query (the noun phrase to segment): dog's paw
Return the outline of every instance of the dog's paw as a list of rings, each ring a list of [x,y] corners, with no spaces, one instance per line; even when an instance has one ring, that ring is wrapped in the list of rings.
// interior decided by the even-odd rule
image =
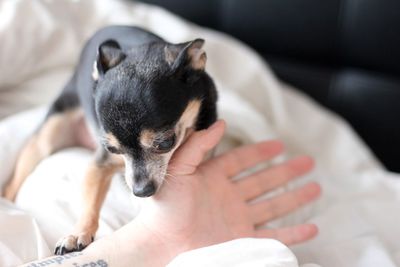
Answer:
[[[61,238],[57,243],[54,252],[55,255],[63,255],[67,253],[78,251],[80,251],[87,247],[94,239],[93,235],[89,233],[81,233],[83,234],[75,235],[71,235]]]

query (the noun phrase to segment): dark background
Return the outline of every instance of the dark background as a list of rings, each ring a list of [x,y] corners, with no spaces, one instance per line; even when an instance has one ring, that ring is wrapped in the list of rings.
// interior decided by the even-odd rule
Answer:
[[[356,130],[389,170],[400,172],[400,24],[400,0],[192,0],[145,0],[141,2],[160,5],[179,15],[200,25],[216,29],[230,34],[242,40],[257,50],[270,64],[280,78],[300,89],[322,104],[344,117]]]

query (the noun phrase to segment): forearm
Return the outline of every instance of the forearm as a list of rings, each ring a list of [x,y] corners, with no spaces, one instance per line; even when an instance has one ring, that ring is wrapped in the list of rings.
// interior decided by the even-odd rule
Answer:
[[[55,256],[39,260],[23,265],[25,267],[77,267],[85,266],[86,267],[129,267],[133,266],[138,267],[158,267],[165,266],[171,259],[163,243],[156,238],[144,227],[139,223],[133,221],[109,236],[97,240],[81,252],[75,252],[60,256]]]

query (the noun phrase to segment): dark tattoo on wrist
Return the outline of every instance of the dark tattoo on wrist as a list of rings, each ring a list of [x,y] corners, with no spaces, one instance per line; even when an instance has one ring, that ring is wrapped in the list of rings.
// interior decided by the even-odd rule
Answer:
[[[62,256],[58,256],[46,259],[33,263],[29,264],[27,267],[42,267],[57,263],[59,265],[61,264],[66,260],[82,255],[82,252],[71,252],[73,253],[66,254]]]
[[[76,263],[73,263],[73,267],[107,267],[109,266],[107,262],[103,260],[97,260],[99,261],[95,261],[87,263],[80,265]]]
[[[57,265],[55,266],[65,263],[65,261],[83,255],[83,253],[81,252],[75,252],[67,254],[66,254],[62,256],[58,256],[31,263],[25,267],[43,267],[53,265],[51,266]],[[73,262],[71,266],[74,267],[109,267],[108,263],[104,260],[100,259],[99,260],[81,264],[79,263]]]

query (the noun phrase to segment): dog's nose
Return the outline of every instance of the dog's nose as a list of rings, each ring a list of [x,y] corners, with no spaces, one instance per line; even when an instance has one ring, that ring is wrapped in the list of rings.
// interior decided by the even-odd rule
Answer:
[[[150,181],[149,182],[141,183],[138,184],[133,186],[133,194],[138,197],[148,197],[154,195],[154,194],[156,191],[156,187],[154,183],[155,182]]]

